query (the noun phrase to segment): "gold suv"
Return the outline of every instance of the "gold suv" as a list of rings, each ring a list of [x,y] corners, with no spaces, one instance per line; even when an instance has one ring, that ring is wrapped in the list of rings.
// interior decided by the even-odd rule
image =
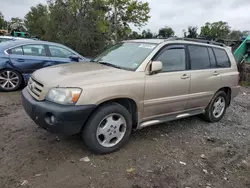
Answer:
[[[22,92],[22,99],[24,108],[29,116],[40,126],[53,133],[61,133],[69,135],[80,133],[86,145],[94,152],[104,154],[113,152],[122,147],[129,139],[132,129],[139,129],[156,124],[200,114],[209,122],[216,122],[222,119],[232,99],[239,91],[239,75],[234,57],[231,51],[222,44],[207,41],[172,38],[173,39],[157,39],[124,41],[115,45],[89,62],[65,64],[41,69],[35,72],[30,79],[28,85]]]

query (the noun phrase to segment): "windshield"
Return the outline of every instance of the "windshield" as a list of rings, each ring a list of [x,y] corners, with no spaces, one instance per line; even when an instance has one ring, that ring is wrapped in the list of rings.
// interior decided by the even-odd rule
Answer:
[[[136,70],[141,64],[145,59],[153,50],[157,45],[156,44],[142,43],[124,42],[126,43],[120,43],[115,45],[91,61],[96,62],[105,63],[106,65],[111,64],[109,65],[114,65],[114,67],[131,70]]]

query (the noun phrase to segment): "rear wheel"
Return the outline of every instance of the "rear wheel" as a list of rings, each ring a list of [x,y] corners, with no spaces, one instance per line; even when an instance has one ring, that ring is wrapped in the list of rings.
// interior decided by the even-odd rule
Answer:
[[[113,152],[121,148],[129,139],[132,129],[132,117],[126,108],[116,103],[112,103],[99,107],[91,116],[88,121],[83,130],[82,137],[87,147],[96,153],[105,154]]]
[[[227,105],[227,97],[225,92],[223,91],[218,91],[214,96],[211,101],[207,107],[205,111],[205,114],[203,115],[204,119],[210,122],[216,122],[220,121],[223,117],[226,111]]]
[[[9,91],[14,91],[19,89],[22,83],[22,77],[19,72],[16,71],[11,69],[6,69],[4,70],[0,70],[0,90],[2,91],[11,92]]]

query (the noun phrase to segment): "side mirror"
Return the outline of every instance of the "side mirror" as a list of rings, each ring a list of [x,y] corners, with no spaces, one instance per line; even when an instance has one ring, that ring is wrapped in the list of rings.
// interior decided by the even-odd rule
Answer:
[[[79,62],[80,57],[79,57],[75,55],[72,55],[69,57],[72,61]]]
[[[154,74],[159,72],[162,71],[163,65],[161,61],[152,61],[151,66],[150,74]]]

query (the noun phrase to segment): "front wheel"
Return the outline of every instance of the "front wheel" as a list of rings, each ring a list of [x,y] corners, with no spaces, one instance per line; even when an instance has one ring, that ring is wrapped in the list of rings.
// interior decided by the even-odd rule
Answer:
[[[220,121],[223,117],[226,111],[227,105],[227,97],[225,92],[223,91],[218,91],[214,96],[209,104],[205,110],[205,114],[203,115],[204,119],[210,122],[216,122]]]
[[[22,77],[19,72],[9,69],[5,69],[7,70],[0,70],[0,91],[4,91],[8,92],[18,90],[20,87],[22,83]]]
[[[121,105],[117,103],[110,103],[100,107],[92,114],[84,128],[82,133],[82,137],[87,147],[96,153],[105,154],[113,152],[121,148],[129,139],[132,129],[132,117],[126,108]]]

